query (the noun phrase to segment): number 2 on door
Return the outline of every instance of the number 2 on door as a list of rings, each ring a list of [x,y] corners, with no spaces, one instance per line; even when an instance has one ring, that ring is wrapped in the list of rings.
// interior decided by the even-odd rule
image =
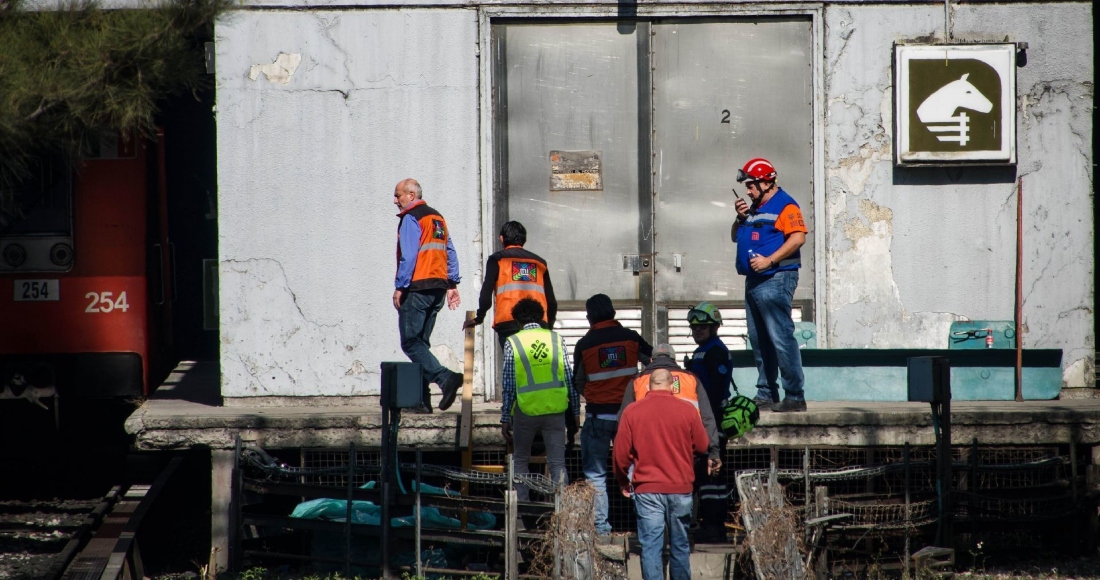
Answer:
[[[84,296],[91,301],[84,311],[87,313],[109,313],[115,310],[123,312],[127,312],[129,307],[126,292],[124,291],[119,294],[117,298],[113,298],[113,292],[89,292]]]

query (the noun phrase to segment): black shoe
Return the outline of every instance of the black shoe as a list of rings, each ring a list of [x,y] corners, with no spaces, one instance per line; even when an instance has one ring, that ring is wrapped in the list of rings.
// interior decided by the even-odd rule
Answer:
[[[438,405],[439,410],[444,411],[450,408],[454,402],[459,389],[463,382],[463,375],[458,373],[453,373],[450,379],[441,385],[442,395]]]
[[[755,396],[752,400],[755,405],[756,403],[758,411],[773,411],[779,405],[770,399],[756,398]]]
[[[433,413],[431,406],[422,403],[416,407],[409,408],[407,411],[414,414],[429,414]]]
[[[808,409],[805,400],[799,400],[785,399],[783,402],[776,406],[773,410],[778,413],[795,412],[804,412]]]

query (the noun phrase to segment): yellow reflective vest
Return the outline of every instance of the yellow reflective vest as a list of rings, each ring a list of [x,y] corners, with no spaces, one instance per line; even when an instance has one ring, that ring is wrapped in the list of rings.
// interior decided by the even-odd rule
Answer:
[[[516,380],[516,403],[523,413],[530,416],[538,416],[564,412],[568,407],[568,393],[565,370],[565,362],[561,348],[561,337],[551,330],[539,328],[524,330],[509,337],[513,352]]]

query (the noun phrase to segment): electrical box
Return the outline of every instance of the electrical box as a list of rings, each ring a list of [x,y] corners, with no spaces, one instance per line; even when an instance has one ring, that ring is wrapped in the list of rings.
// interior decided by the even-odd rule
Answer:
[[[951,400],[950,380],[950,358],[938,356],[928,356],[926,357],[909,357],[908,362],[908,402],[921,402],[940,403]]]
[[[396,408],[415,408],[421,404],[422,382],[422,370],[420,364],[409,362],[381,362],[381,401],[383,407]]]

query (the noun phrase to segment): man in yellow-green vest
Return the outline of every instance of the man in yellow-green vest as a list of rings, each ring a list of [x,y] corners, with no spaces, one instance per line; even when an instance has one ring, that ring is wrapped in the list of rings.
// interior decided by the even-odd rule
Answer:
[[[559,334],[541,326],[545,310],[537,300],[525,298],[518,301],[512,310],[512,318],[522,325],[522,330],[508,338],[503,347],[502,432],[505,442],[514,444],[513,458],[515,474],[519,475],[528,473],[532,445],[536,434],[541,432],[545,444],[549,474],[555,485],[566,480],[565,451],[567,429],[571,440],[576,433],[579,413],[579,398],[573,386],[572,371],[565,341]],[[516,485],[517,497],[521,502],[529,499],[529,491],[526,485]]]

